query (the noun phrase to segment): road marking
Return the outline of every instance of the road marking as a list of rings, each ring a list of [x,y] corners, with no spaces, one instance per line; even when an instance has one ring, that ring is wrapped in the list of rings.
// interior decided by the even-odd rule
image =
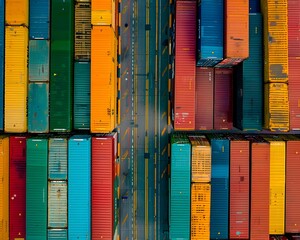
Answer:
[[[128,213],[123,220],[122,223],[122,225],[124,225],[128,218]]]

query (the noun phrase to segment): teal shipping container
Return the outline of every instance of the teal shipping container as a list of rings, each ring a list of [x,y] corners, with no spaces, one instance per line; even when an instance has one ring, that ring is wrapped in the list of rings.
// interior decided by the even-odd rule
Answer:
[[[47,133],[49,129],[49,116],[48,118],[49,112],[49,84],[47,83],[29,83],[28,88],[28,132],[33,133]]]
[[[3,87],[4,79],[4,50],[5,40],[4,35],[5,29],[5,25],[4,4],[5,1],[4,0],[0,0],[0,130],[3,130],[4,126],[3,117],[4,111],[3,113],[4,97],[4,85]]]
[[[49,29],[50,5],[50,0],[30,0],[29,5],[30,6],[29,11],[29,24],[30,28],[29,29],[30,39],[49,39]]]
[[[49,138],[49,156],[48,175],[48,179],[51,180],[67,180],[68,151],[68,141],[66,137],[56,137],[52,138]]]
[[[50,41],[48,40],[29,40],[29,81],[49,81],[49,61]]]
[[[67,182],[65,181],[49,181],[48,184],[48,228],[67,228]]]
[[[51,80],[50,89],[50,132],[69,132],[72,130],[73,104],[72,98],[73,94],[73,63],[74,29],[74,4],[72,0],[51,0],[51,30],[50,65],[50,82]]]
[[[173,135],[171,141],[171,185],[170,202],[171,206],[170,215],[170,229],[169,231],[170,235],[170,239],[190,239],[190,218],[191,214],[190,205],[191,198],[190,194],[191,174],[191,146],[187,137],[182,135]]]
[[[48,139],[42,138],[28,138],[26,144],[26,239],[35,240],[47,240],[47,191],[47,172],[48,150]]]
[[[75,62],[74,67],[74,118],[73,116],[74,122],[74,129],[81,130],[89,130],[90,128],[90,62]]]
[[[48,240],[68,240],[67,229],[48,229]]]

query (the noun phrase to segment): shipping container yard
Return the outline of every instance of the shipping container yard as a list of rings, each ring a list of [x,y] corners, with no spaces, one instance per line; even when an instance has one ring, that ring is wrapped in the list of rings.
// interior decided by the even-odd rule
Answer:
[[[244,240],[293,240],[300,238],[300,0],[17,0],[0,0],[0,240],[193,240],[239,239]]]

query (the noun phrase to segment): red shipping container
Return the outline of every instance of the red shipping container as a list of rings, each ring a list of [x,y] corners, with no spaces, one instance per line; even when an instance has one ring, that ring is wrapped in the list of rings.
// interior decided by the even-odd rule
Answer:
[[[235,140],[231,140],[230,143],[230,239],[249,239],[249,156],[250,150],[249,145],[249,141]]]
[[[11,136],[9,139],[10,150],[9,163],[10,161],[9,172],[10,177],[9,182],[9,202],[10,206],[9,211],[9,224],[10,222],[9,231],[10,239],[21,239],[26,237],[26,137]]]
[[[269,240],[269,203],[270,181],[270,147],[269,143],[265,142],[253,142],[251,145],[251,183],[250,216],[250,239],[256,240]]]
[[[213,129],[213,94],[214,72],[213,68],[207,68],[197,67],[196,70],[196,107],[195,120],[196,130],[209,130]]]
[[[233,111],[233,84],[232,69],[220,68],[215,68],[214,82],[214,129],[232,129],[233,127],[232,117]]]
[[[300,170],[300,141],[294,141],[288,140],[287,143],[286,174],[286,213],[285,232],[290,233],[300,233],[300,200],[299,202],[300,196],[300,180],[299,176]]]
[[[195,130],[195,86],[196,64],[196,19],[197,1],[176,1],[175,38],[175,63],[174,104],[174,130]]]
[[[112,133],[110,134],[105,134],[97,136],[92,138],[92,214],[91,212],[92,220],[92,239],[96,240],[101,239],[113,239],[114,231],[114,189],[115,167],[115,162],[117,154],[117,133]]]
[[[288,56],[291,57],[300,57],[300,18],[299,14],[300,10],[300,1],[298,0],[288,0]]]

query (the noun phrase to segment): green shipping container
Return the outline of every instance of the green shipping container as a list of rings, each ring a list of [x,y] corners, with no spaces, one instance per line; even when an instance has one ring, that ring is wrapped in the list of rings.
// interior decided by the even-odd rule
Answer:
[[[47,240],[47,194],[48,190],[47,177],[48,143],[48,139],[44,138],[31,138],[27,139],[26,148],[26,239],[35,240]]]
[[[72,129],[73,103],[72,105],[73,87],[72,81],[73,79],[73,65],[74,33],[74,5],[72,0],[51,0],[51,29],[50,74],[50,82],[51,80],[50,89],[50,132],[70,132]]]

